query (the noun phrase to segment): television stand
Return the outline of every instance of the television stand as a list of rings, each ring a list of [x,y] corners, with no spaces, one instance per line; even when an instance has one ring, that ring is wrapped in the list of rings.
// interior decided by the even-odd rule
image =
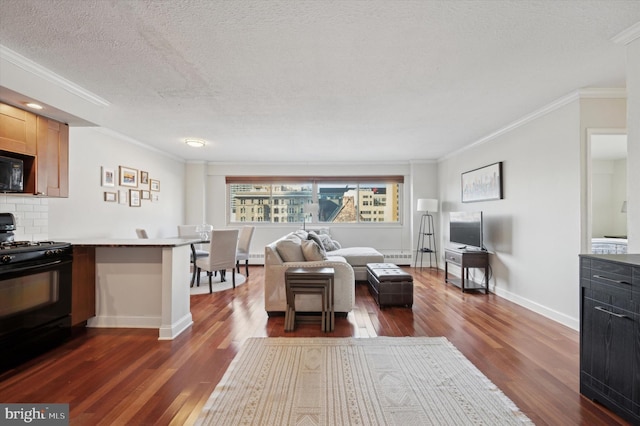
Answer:
[[[445,248],[445,283],[450,283],[460,287],[463,293],[467,291],[484,290],[485,294],[489,293],[488,287],[489,283],[489,263],[488,252],[484,250],[470,250],[455,248]],[[475,268],[484,269],[484,283],[479,283],[469,279],[469,268]],[[449,262],[461,268],[461,278],[449,277],[448,268]]]

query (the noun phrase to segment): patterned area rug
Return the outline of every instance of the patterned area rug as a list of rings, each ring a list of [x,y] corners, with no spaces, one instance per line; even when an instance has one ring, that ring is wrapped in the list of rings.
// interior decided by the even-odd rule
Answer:
[[[252,338],[247,340],[212,394],[195,425],[439,425],[496,425],[533,424],[515,405],[445,338],[379,337],[373,338]]]

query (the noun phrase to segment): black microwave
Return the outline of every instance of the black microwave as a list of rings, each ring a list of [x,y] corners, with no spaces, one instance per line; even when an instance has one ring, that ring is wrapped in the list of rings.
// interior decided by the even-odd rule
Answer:
[[[24,188],[23,183],[23,176],[24,166],[22,160],[13,158],[0,156],[0,192],[23,192]]]

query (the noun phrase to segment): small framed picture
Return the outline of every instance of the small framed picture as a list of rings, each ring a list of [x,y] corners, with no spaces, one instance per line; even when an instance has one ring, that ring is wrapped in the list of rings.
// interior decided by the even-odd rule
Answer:
[[[158,202],[159,200],[159,195],[157,194],[152,194],[152,196],[151,201],[154,202]]]
[[[124,204],[124,205],[128,204],[128,194],[126,190],[119,190],[118,193],[118,203],[120,204]]]
[[[140,171],[140,184],[143,185],[148,185],[149,183],[149,175],[147,171]]]
[[[123,166],[119,166],[119,170],[120,184],[121,186],[136,187],[138,186],[138,170],[136,169],[125,167]]]
[[[151,198],[150,191],[146,190],[141,190],[141,199],[144,200],[150,200]]]
[[[115,187],[115,170],[112,168],[102,167],[101,170],[101,185],[104,187]]]
[[[150,190],[153,191],[160,191],[160,180],[150,179]]]
[[[117,196],[116,192],[104,192],[104,201],[111,202],[116,202],[117,198]]]
[[[140,192],[139,190],[130,189],[129,192],[129,206],[134,207],[140,207],[141,205]]]

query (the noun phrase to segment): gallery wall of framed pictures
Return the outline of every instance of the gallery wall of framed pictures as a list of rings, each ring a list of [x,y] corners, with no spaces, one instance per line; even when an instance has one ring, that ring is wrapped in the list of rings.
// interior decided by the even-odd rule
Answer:
[[[113,202],[122,205],[127,205],[130,207],[141,207],[144,202],[159,202],[160,180],[151,178],[149,172],[121,165],[117,168],[101,166],[101,186],[105,188],[112,188],[103,192],[103,198],[105,202]]]

